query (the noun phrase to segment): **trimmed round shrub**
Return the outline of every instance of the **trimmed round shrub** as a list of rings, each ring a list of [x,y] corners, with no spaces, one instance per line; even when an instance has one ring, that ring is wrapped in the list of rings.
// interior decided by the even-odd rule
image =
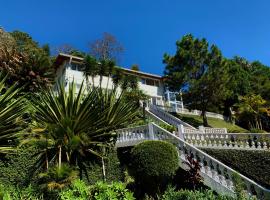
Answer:
[[[179,166],[178,153],[175,146],[167,142],[161,141],[146,141],[137,145],[132,149],[131,154],[132,161],[131,162],[131,173],[140,189],[144,190],[143,193],[147,193],[151,195],[154,195],[163,191],[166,187],[168,183],[172,178]]]

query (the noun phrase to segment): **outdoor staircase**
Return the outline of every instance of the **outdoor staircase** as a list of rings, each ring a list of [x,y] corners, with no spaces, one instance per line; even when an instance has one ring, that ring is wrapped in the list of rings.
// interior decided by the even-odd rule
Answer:
[[[147,110],[157,117],[161,119],[169,124],[174,126],[176,127],[180,125],[184,125],[182,126],[186,127],[193,129],[197,129],[196,128],[189,124],[183,121],[167,112],[155,105],[150,104],[146,109]]]
[[[151,118],[157,124],[163,123],[172,125],[177,127],[177,135],[188,143],[200,148],[230,149],[253,150],[270,150],[270,133],[227,133],[227,128],[218,128],[200,127],[197,129],[189,124],[181,120],[167,112],[157,106],[150,104],[146,111],[146,112]]]
[[[270,199],[270,191],[247,177],[237,172],[211,156],[189,143],[164,129],[153,123],[149,123],[148,125],[140,126],[132,128],[128,128],[116,130],[117,136],[116,148],[133,146],[141,142],[148,140],[162,140],[167,141],[172,143],[176,146],[179,153],[179,163],[180,167],[186,170],[188,169],[186,165],[182,163],[187,160],[187,155],[191,156],[199,162],[201,166],[201,170],[200,173],[204,180],[204,184],[208,186],[212,189],[219,193],[228,195],[233,196],[235,195],[234,190],[234,185],[233,178],[235,174],[238,174],[241,178],[246,187],[246,192],[251,196],[255,196],[259,199]]]
[[[201,170],[200,173],[204,180],[204,184],[219,193],[234,196],[234,188],[233,176],[238,173],[246,187],[246,192],[251,196],[255,196],[259,199],[270,200],[270,190],[258,184],[252,180],[236,171],[199,149],[200,148],[238,149],[251,150],[266,150],[270,148],[269,140],[270,134],[244,133],[227,133],[227,128],[211,128],[201,127],[198,129],[186,123],[154,105],[150,105],[146,110],[146,114],[150,116],[155,123],[150,123],[147,125],[116,130],[117,138],[116,146],[119,148],[124,147],[133,146],[145,140],[164,140],[172,143],[176,146],[179,153],[179,163],[180,167],[186,170],[187,166],[183,163],[187,160],[187,156],[191,156],[199,162],[201,166]],[[171,133],[157,125],[161,123],[169,124],[177,127],[177,132]]]

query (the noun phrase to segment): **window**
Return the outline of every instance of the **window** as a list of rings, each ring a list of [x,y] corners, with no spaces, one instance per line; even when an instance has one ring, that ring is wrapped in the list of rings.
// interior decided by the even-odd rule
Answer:
[[[71,63],[71,68],[72,70],[81,71],[83,70],[83,68],[81,64],[73,63]]]
[[[151,79],[146,79],[146,83],[147,85],[151,85],[154,86],[155,85],[155,81]]]
[[[142,84],[146,84],[146,80],[142,78],[141,81]]]

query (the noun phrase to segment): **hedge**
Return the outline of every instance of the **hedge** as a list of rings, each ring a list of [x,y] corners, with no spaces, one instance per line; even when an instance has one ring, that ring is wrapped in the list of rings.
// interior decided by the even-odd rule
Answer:
[[[266,151],[258,151],[247,150],[213,149],[203,149],[203,152],[204,151],[232,168],[253,180],[258,183],[270,189],[270,156],[270,152]]]
[[[178,154],[175,146],[167,142],[161,141],[146,141],[137,145],[132,149],[131,154],[131,174],[134,178],[138,188],[142,189],[142,193],[146,193],[151,195],[155,195],[159,192],[161,192],[165,189],[168,182],[172,180],[172,178],[179,166]]]
[[[39,172],[35,171],[33,166],[37,159],[33,156],[36,150],[28,148],[22,148],[12,154],[2,155],[0,162],[0,183],[10,185],[22,187],[27,187],[30,183],[35,185],[35,180],[36,176]],[[122,181],[124,178],[123,172],[120,163],[119,159],[118,159],[116,150],[112,150],[108,155],[105,160],[106,172],[106,178],[107,182]],[[94,184],[99,181],[104,179],[103,178],[101,162],[99,158],[93,155],[93,161],[89,165],[83,173],[82,179],[90,184]],[[88,180],[86,175],[86,171],[88,175]]]

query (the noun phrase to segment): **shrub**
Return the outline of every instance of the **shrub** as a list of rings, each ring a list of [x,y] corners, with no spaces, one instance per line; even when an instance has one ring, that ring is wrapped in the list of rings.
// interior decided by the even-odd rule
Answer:
[[[89,199],[90,194],[89,187],[81,180],[77,179],[71,184],[70,188],[67,189],[60,192],[59,196],[61,200],[75,200],[73,199],[80,200],[84,200]]]
[[[196,191],[190,190],[183,190],[175,191],[174,188],[170,187],[165,191],[165,192],[161,199],[162,200],[236,200],[235,198],[226,196],[217,195],[212,192],[214,191],[208,190],[202,191],[194,190]]]
[[[33,158],[33,153],[34,155],[35,151],[33,148],[29,148],[25,147],[26,148],[21,148],[12,154],[2,155],[0,155],[1,159],[0,160],[0,182],[6,185],[17,185],[21,187],[25,187],[29,185],[32,180],[35,171],[33,167],[36,161],[36,158]]]
[[[104,160],[105,161],[106,179],[107,182],[111,182],[122,181],[124,180],[124,176],[122,166],[121,168],[120,162],[117,155],[117,151],[115,150],[111,150],[108,154]],[[82,180],[92,185],[101,180],[103,180],[103,175],[102,170],[101,159],[96,159],[98,158],[94,155],[92,161],[89,162],[89,165],[85,166],[85,171],[82,171],[80,176]]]
[[[88,199],[99,200],[135,200],[132,193],[128,191],[123,183],[117,182],[119,183],[114,182],[111,184],[110,185],[102,182],[97,182],[96,184],[90,187],[90,198]]]
[[[161,123],[160,126],[168,131],[172,133],[175,131],[177,131],[177,128],[174,126],[163,123]]]
[[[147,141],[139,144],[134,147],[131,152],[132,163],[131,164],[131,174],[135,179],[135,181],[139,188],[144,188],[143,194],[145,192],[151,195],[155,195],[163,190],[171,179],[175,173],[178,167],[178,154],[175,146],[167,142],[161,141]]]
[[[36,188],[31,185],[25,188],[14,187],[10,186],[4,186],[0,184],[0,199],[3,200],[41,200],[43,199],[43,197],[40,192]]]
[[[216,158],[225,164],[231,167],[242,174],[250,178],[256,182],[264,186],[269,188],[270,186],[270,167],[269,169],[270,161],[270,152],[266,151],[262,151],[254,150],[256,151],[248,150],[250,151],[245,150],[223,149],[204,149],[202,150]]]

